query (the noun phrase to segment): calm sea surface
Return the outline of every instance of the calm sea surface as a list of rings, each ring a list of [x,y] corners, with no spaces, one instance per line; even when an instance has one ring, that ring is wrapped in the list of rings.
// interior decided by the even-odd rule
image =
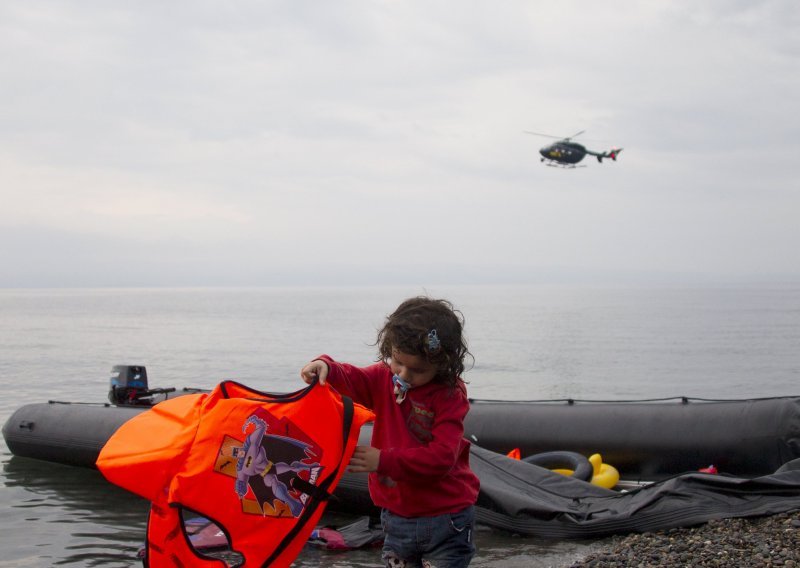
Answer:
[[[115,364],[145,364],[151,387],[210,387],[229,377],[262,390],[284,392],[302,387],[297,372],[304,362],[323,352],[341,360],[366,364],[374,359],[374,335],[386,315],[404,298],[423,293],[452,300],[463,312],[474,365],[465,375],[472,398],[523,400],[563,398],[620,399],[689,396],[712,398],[739,398],[800,394],[800,285],[765,288],[608,289],[496,287],[352,288],[0,290],[0,419],[2,423],[22,404],[52,400],[105,402],[110,368]],[[105,482],[97,472],[13,457],[2,443],[0,483],[0,566],[131,566],[144,537],[147,503]],[[558,566],[588,551],[594,543],[540,541],[484,529],[478,532],[479,553],[474,566]],[[378,551],[337,553],[306,549],[298,559],[297,566],[377,566]]]

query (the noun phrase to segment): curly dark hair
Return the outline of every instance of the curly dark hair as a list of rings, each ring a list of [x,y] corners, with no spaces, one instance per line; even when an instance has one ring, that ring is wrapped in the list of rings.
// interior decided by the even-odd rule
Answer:
[[[420,296],[405,300],[386,320],[383,328],[378,331],[376,343],[378,347],[379,361],[389,362],[393,349],[412,355],[422,357],[438,369],[433,381],[455,386],[465,370],[464,358],[472,356],[467,347],[463,334],[464,317],[448,300]],[[436,339],[430,341],[429,336],[432,332]]]

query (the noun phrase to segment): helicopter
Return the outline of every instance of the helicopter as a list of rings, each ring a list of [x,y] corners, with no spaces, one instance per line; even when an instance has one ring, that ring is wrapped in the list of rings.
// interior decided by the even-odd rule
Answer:
[[[525,133],[557,139],[555,142],[540,149],[541,161],[547,163],[545,165],[565,168],[586,167],[576,165],[588,154],[596,157],[598,162],[602,163],[603,158],[610,158],[615,161],[623,148],[613,148],[605,152],[597,152],[589,150],[581,144],[572,141],[572,139],[586,132],[583,130],[565,138],[529,131],[524,131]]]

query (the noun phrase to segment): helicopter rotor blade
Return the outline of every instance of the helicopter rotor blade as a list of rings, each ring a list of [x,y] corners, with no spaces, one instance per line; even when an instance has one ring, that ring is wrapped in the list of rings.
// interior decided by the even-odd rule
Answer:
[[[568,137],[555,136],[547,134],[532,131],[524,130],[523,132],[534,135],[546,137],[565,141],[569,141],[573,138],[585,133],[585,130],[582,130]]]
[[[525,130],[522,132],[534,135],[546,137],[556,139],[563,139],[563,137],[550,135],[548,134],[541,133]]]

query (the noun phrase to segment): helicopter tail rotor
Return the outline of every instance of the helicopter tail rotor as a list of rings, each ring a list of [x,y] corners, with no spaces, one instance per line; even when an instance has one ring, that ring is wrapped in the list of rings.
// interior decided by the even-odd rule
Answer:
[[[602,161],[603,157],[611,158],[612,160],[616,161],[619,154],[624,149],[615,147],[610,150],[598,156],[598,161]]]
[[[602,163],[603,158],[610,158],[616,162],[618,154],[624,149],[615,147],[610,150],[605,152],[600,153],[586,152],[595,155],[599,163]]]

